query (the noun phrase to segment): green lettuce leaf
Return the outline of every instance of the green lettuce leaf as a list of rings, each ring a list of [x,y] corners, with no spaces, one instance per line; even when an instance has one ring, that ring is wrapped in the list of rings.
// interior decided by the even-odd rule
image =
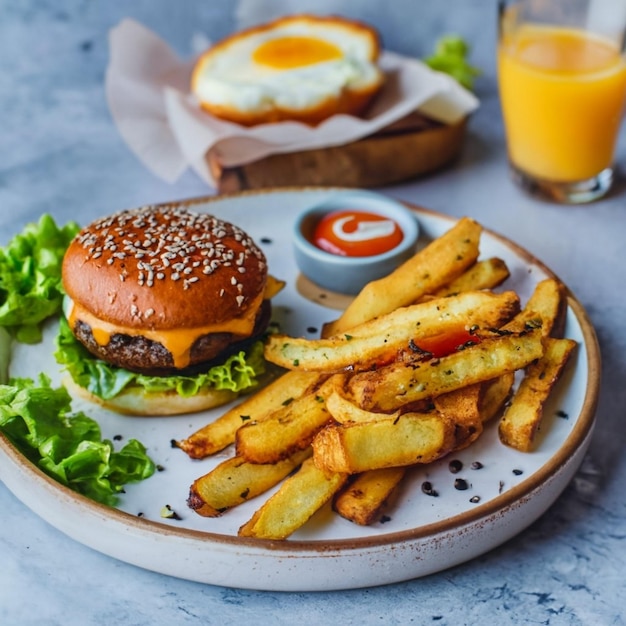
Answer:
[[[132,387],[139,387],[150,393],[174,391],[183,397],[192,397],[207,389],[228,390],[239,393],[259,385],[259,379],[266,371],[266,364],[263,354],[263,343],[259,341],[253,342],[247,350],[242,350],[228,357],[224,364],[212,366],[208,371],[194,375],[152,376],[134,373],[107,363],[94,357],[72,334],[65,318],[61,317],[56,342],[55,358],[71,376],[75,383],[104,400],[113,398],[123,391]]]
[[[51,477],[74,490],[94,500],[112,506],[118,501],[118,494],[123,492],[125,484],[146,479],[154,473],[155,465],[140,442],[131,438],[121,450],[116,452],[111,441],[102,439],[100,427],[96,421],[81,412],[70,413],[70,395],[63,387],[51,388],[49,379],[42,374],[37,382],[30,379],[11,379],[7,385],[0,385],[0,429],[24,455]]]
[[[480,70],[469,63],[468,58],[470,50],[469,46],[461,37],[454,35],[445,35],[436,42],[435,50],[432,55],[423,60],[431,69],[445,73],[451,76],[464,87],[469,90],[473,90],[474,84],[474,79],[481,74]]]
[[[41,322],[60,311],[63,297],[61,278],[61,267],[64,254],[69,244],[80,228],[75,222],[70,222],[60,229],[51,216],[44,214],[37,223],[28,224],[23,231],[14,237],[5,248],[0,248],[0,326],[4,326],[18,341],[25,343],[38,343],[41,339]]]

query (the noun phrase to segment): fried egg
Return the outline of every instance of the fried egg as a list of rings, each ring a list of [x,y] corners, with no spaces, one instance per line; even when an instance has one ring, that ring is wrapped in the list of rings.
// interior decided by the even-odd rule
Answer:
[[[304,15],[287,17],[232,35],[207,50],[197,61],[192,75],[191,88],[203,109],[217,117],[248,126],[261,123],[294,120],[314,125],[336,113],[361,114],[383,84],[383,74],[377,64],[380,47],[378,33],[371,26],[342,18]]]

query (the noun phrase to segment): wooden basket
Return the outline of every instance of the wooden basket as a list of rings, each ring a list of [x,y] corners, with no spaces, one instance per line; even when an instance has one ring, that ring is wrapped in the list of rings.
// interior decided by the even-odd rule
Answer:
[[[466,132],[467,118],[451,125],[445,125],[430,119],[418,113],[414,113],[369,137],[344,145],[291,153],[271,155],[254,162],[235,167],[223,168],[215,158],[209,155],[207,159],[218,186],[218,193],[225,193],[254,189],[296,186],[334,186],[364,188],[379,187],[404,181],[438,170],[451,162],[460,152]]]

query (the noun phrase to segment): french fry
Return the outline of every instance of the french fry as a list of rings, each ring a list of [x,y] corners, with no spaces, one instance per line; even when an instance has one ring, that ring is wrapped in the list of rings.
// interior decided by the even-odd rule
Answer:
[[[346,386],[347,395],[361,408],[372,411],[389,412],[409,403],[429,397],[434,397],[474,383],[485,381],[522,368],[543,355],[543,346],[540,328],[521,333],[500,335],[483,339],[478,343],[463,350],[438,359],[412,364],[397,362],[374,371],[358,373],[351,377]]]
[[[520,312],[519,296],[513,290],[498,294],[480,291],[473,291],[401,308],[364,323],[339,336],[316,340],[275,335],[269,337],[265,349],[265,357],[281,367],[309,371],[334,372],[349,368],[367,369],[374,363],[386,357],[394,358],[401,349],[409,349],[409,341],[419,342],[420,338],[440,335],[455,329],[475,327],[497,328]]]
[[[504,325],[503,329],[519,332],[528,327],[541,326],[544,337],[553,336],[562,336],[565,322],[567,303],[563,286],[560,282],[552,278],[548,278],[539,282],[522,310],[511,321]]]
[[[357,406],[343,395],[338,389],[334,389],[326,399],[326,406],[330,414],[334,420],[340,423],[355,422],[365,422],[372,421],[383,418],[395,418],[400,415],[400,411],[390,414],[384,414],[367,411]]]
[[[332,384],[326,380],[316,391],[305,394],[258,422],[249,423],[239,428],[236,434],[236,453],[251,463],[264,464],[277,462],[310,445],[315,435],[329,420],[330,416],[325,403],[325,389]]]
[[[324,325],[322,333],[323,338],[341,334],[362,323],[417,301],[425,294],[431,293],[454,280],[477,260],[479,253],[479,243],[482,226],[470,218],[464,217],[445,233],[430,243],[388,275],[366,285],[337,320]]]
[[[313,440],[313,459],[318,467],[327,471],[353,474],[386,467],[397,467],[432,462],[449,452],[455,444],[455,421],[434,411],[429,413],[407,413],[395,418],[385,418],[374,421],[340,424],[332,423],[321,430]]]
[[[370,525],[380,517],[382,511],[407,472],[405,467],[391,467],[365,472],[359,475],[336,495],[333,501],[333,510],[346,519],[360,525]]]
[[[321,508],[328,502],[347,480],[347,474],[326,472],[315,465],[312,459],[306,459],[296,473],[285,480],[274,494],[253,514],[252,518],[239,529],[238,536],[278,540],[285,539],[305,523]]]
[[[189,507],[200,515],[207,517],[218,517],[226,511],[263,493],[277,484],[287,476],[305,460],[311,456],[313,450],[309,448],[298,452],[284,460],[271,464],[251,464],[240,457],[232,457],[222,462],[210,472],[195,480],[191,487],[187,502]]]
[[[561,339],[549,338],[545,340],[546,346],[546,352],[542,358],[528,367],[527,371],[510,403],[507,407],[499,424],[499,437],[504,444],[513,448],[526,452],[532,450],[537,432],[540,427],[543,415],[545,403],[558,380],[577,344],[572,339]]]
[[[485,382],[481,386],[481,396],[479,400],[479,409],[483,425],[495,417],[503,407],[511,394],[515,380],[515,372],[509,372],[509,373]]]
[[[253,421],[259,421],[281,407],[303,394],[318,382],[319,376],[313,373],[295,371],[287,372],[264,388],[256,392],[212,422],[206,425],[187,438],[173,442],[176,446],[184,451],[190,458],[201,459],[216,453],[222,450],[235,442],[236,432],[244,424]]]
[[[495,257],[478,261],[468,268],[464,273],[447,285],[435,291],[430,297],[443,297],[452,295],[467,291],[471,291],[485,289],[492,289],[500,285],[510,276],[510,272],[505,262],[501,259]]]
[[[482,393],[482,383],[475,383],[465,387],[433,397],[433,403],[435,408],[440,414],[448,416],[456,423],[455,435],[456,441],[454,446],[457,451],[473,443],[483,432],[483,423],[479,406]]]

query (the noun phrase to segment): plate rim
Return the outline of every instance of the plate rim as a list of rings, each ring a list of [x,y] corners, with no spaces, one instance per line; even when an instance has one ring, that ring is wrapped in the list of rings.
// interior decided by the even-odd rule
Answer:
[[[57,482],[32,463],[14,447],[4,433],[0,432],[0,451],[22,472],[41,482],[45,489],[75,501],[80,506],[86,507],[95,515],[107,518],[126,526],[161,537],[166,536],[236,547],[246,547],[275,554],[277,549],[286,553],[348,553],[361,549],[373,549],[422,540],[473,524],[510,507],[542,486],[562,466],[567,462],[584,442],[588,441],[594,424],[600,389],[601,357],[597,336],[587,312],[565,283],[568,304],[579,325],[583,335],[588,373],[583,403],[574,428],[555,453],[532,475],[491,500],[461,513],[427,524],[408,529],[360,537],[336,539],[314,539],[281,541],[244,537],[177,527],[140,517],[94,501]],[[153,203],[157,206],[183,205],[192,206],[252,196],[300,192],[320,192],[343,191],[347,188],[306,186],[253,190],[189,198],[182,200]],[[525,248],[482,224],[484,232],[498,240],[529,264],[538,267],[549,276],[560,280],[554,272]],[[417,214],[423,213],[455,224],[460,219],[411,202],[399,200]],[[22,500],[27,507],[34,508]]]

